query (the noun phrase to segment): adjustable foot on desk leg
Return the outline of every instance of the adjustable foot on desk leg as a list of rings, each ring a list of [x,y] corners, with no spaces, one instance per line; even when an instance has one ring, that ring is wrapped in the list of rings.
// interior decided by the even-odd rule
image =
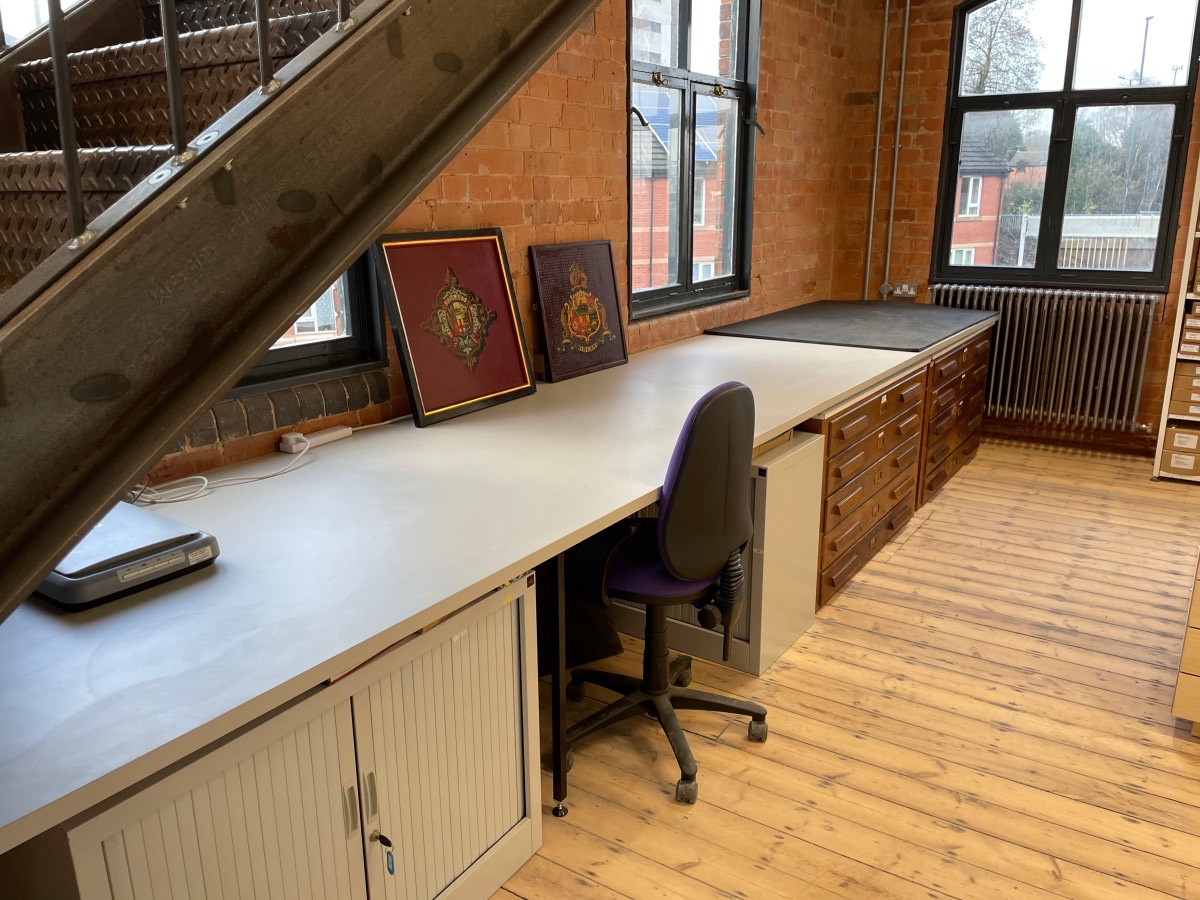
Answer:
[[[552,809],[552,815],[559,818],[567,816],[568,811],[561,801]]]

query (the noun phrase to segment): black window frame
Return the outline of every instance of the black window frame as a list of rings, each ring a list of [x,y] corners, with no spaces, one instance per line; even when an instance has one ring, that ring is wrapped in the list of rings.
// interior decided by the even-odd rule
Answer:
[[[347,271],[347,299],[352,333],[347,336],[270,349],[243,377],[227,396],[236,397],[359,373],[386,367],[387,355],[382,319],[382,306],[374,262],[369,251],[355,261]]]
[[[630,124],[627,137],[629,250],[627,260],[631,321],[748,296],[751,280],[754,168],[758,89],[762,0],[741,0],[739,29],[745,40],[739,51],[737,78],[691,72],[686,66],[690,49],[691,0],[679,0],[679,68],[633,59],[633,3],[627,18]],[[634,87],[638,86],[675,88],[681,91],[680,191],[678,217],[679,284],[634,292],[633,284],[634,253],[633,212],[633,145],[635,129],[650,127],[642,122],[634,100]],[[698,94],[738,99],[740,114],[737,143],[736,204],[726,215],[733,234],[733,271],[725,277],[693,283],[692,246],[694,183],[693,131],[695,99]]]
[[[1076,89],[1072,87],[1084,0],[1073,0],[1062,90],[960,97],[967,15],[995,0],[966,0],[955,8],[947,102],[930,275],[931,282],[994,284],[1000,281],[1019,286],[1112,290],[1169,291],[1198,74],[1200,70],[1200,9],[1196,16],[1187,82],[1182,85],[1128,88]],[[1133,271],[1059,268],[1058,264],[1076,119],[1079,108],[1126,105],[1174,105],[1175,112],[1153,270]],[[955,196],[959,179],[959,146],[966,113],[1006,111],[1019,109],[1051,109],[1052,119],[1038,242],[1038,260],[1032,268],[993,266],[951,266],[950,253],[957,205]]]

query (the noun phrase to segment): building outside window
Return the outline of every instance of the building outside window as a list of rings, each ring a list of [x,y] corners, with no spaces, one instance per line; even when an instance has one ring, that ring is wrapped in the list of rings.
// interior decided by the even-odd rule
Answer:
[[[951,248],[950,264],[954,266],[969,266],[975,264],[976,249],[971,246],[966,248]]]
[[[761,0],[632,0],[630,25],[631,115],[630,136],[631,318],[722,300],[748,290],[754,81],[757,77],[757,58],[752,58]]]
[[[950,266],[974,269],[952,273],[955,280],[1166,289],[1169,276],[1195,84],[1196,0],[971,0],[957,8],[933,277],[945,277]],[[966,262],[963,247],[975,250]]]
[[[381,326],[381,309],[370,259],[365,255],[331,285],[303,312],[234,389],[233,395],[256,392],[282,386],[315,381],[380,367],[386,362],[386,354]]]

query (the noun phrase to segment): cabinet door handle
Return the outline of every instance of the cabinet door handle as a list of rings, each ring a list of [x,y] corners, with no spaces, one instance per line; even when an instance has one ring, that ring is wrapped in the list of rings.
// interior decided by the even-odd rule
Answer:
[[[352,785],[344,789],[342,797],[344,823],[347,839],[359,830],[359,814],[356,788]]]
[[[367,803],[367,816],[368,820],[374,819],[378,814],[378,803],[376,777],[373,770],[366,773],[364,778],[365,786],[364,792]]]
[[[870,423],[868,416],[860,416],[859,418],[841,427],[840,436],[842,440],[852,440],[866,431]]]
[[[850,508],[852,502],[862,494],[862,487],[856,487],[849,495],[834,504],[833,511],[836,515],[841,515]]]

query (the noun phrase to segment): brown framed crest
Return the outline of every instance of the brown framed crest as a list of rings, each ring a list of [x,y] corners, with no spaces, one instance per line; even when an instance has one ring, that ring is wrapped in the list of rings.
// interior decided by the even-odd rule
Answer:
[[[618,299],[611,241],[602,240],[530,247],[531,265],[545,341],[545,379],[552,382],[597,371],[627,362],[628,356]]]
[[[533,375],[500,229],[451,232],[385,234],[375,243],[374,252],[378,277],[404,371],[415,423],[423,426],[536,392]]]

